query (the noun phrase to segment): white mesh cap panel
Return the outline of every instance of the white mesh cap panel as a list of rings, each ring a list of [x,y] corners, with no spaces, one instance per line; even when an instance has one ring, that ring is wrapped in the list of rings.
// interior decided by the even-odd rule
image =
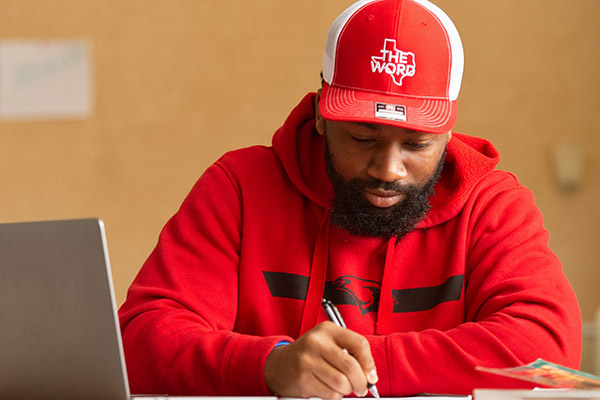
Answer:
[[[453,101],[457,99],[459,94],[464,68],[464,52],[460,36],[456,27],[446,13],[434,4],[427,0],[412,0],[431,11],[440,21],[445,28],[449,36],[451,55],[451,75],[449,91],[450,100]]]
[[[380,0],[361,0],[352,5],[336,18],[329,30],[326,41],[323,62],[323,75],[324,79],[327,83],[331,83],[334,73],[337,42],[343,28],[351,17],[359,10],[366,5]]]

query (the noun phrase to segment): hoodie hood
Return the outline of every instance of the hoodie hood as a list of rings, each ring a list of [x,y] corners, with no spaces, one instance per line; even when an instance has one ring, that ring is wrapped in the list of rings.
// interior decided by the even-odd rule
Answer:
[[[281,128],[275,132],[272,142],[274,151],[282,164],[289,178],[299,191],[325,209],[330,210],[334,194],[332,186],[326,171],[324,159],[324,138],[315,130],[315,105],[316,93],[308,93],[291,113]],[[427,228],[447,221],[459,213],[474,186],[480,179],[494,170],[499,161],[499,154],[491,143],[483,139],[457,133],[453,133],[447,147],[447,153],[442,175],[435,187],[435,192],[430,198],[431,208],[424,220],[418,224],[416,228]]]
[[[325,145],[323,137],[315,129],[315,110],[314,105],[317,93],[309,93],[303,99],[292,111],[281,128],[276,131],[272,140],[273,149],[283,166],[289,178],[299,191],[325,209],[331,209],[331,202],[334,196],[333,188],[326,171],[324,159]]]

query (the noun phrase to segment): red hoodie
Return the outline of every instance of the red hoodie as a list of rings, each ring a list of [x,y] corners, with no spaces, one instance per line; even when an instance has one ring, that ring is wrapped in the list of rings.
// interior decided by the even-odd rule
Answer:
[[[470,393],[474,387],[518,387],[519,382],[476,371],[474,366],[505,367],[531,362],[539,357],[574,368],[579,366],[581,346],[581,324],[578,303],[557,259],[547,246],[548,235],[531,193],[510,173],[494,170],[500,157],[494,147],[485,140],[454,133],[448,147],[443,173],[430,200],[432,208],[416,229],[401,240],[355,237],[328,222],[333,191],[325,170],[323,138],[314,130],[314,93],[306,96],[273,137],[273,147],[258,146],[230,152],[207,169],[160,235],[159,242],[133,283],[120,313],[130,383],[133,393],[156,393],[210,395],[268,395],[264,374],[264,362],[277,341],[294,339],[327,318],[319,306],[323,295],[336,303],[349,328],[368,337],[380,379],[377,385],[381,396],[400,396],[421,393]]]

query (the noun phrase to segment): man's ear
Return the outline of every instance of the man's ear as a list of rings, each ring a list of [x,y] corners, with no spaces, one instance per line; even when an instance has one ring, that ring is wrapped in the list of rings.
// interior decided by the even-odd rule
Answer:
[[[321,89],[319,89],[316,96],[315,101],[315,126],[318,133],[323,136],[325,133],[325,124],[326,126],[325,120],[321,115],[319,111],[319,105],[321,93]]]

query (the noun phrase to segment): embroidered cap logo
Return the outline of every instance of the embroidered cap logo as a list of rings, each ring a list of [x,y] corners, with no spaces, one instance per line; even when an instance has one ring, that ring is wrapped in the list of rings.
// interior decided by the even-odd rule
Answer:
[[[371,56],[371,67],[373,73],[385,73],[390,75],[396,85],[401,86],[403,79],[407,76],[414,76],[416,71],[415,60],[415,55],[411,52],[404,52],[396,48],[396,39],[385,39],[383,50],[380,50],[382,56]]]

